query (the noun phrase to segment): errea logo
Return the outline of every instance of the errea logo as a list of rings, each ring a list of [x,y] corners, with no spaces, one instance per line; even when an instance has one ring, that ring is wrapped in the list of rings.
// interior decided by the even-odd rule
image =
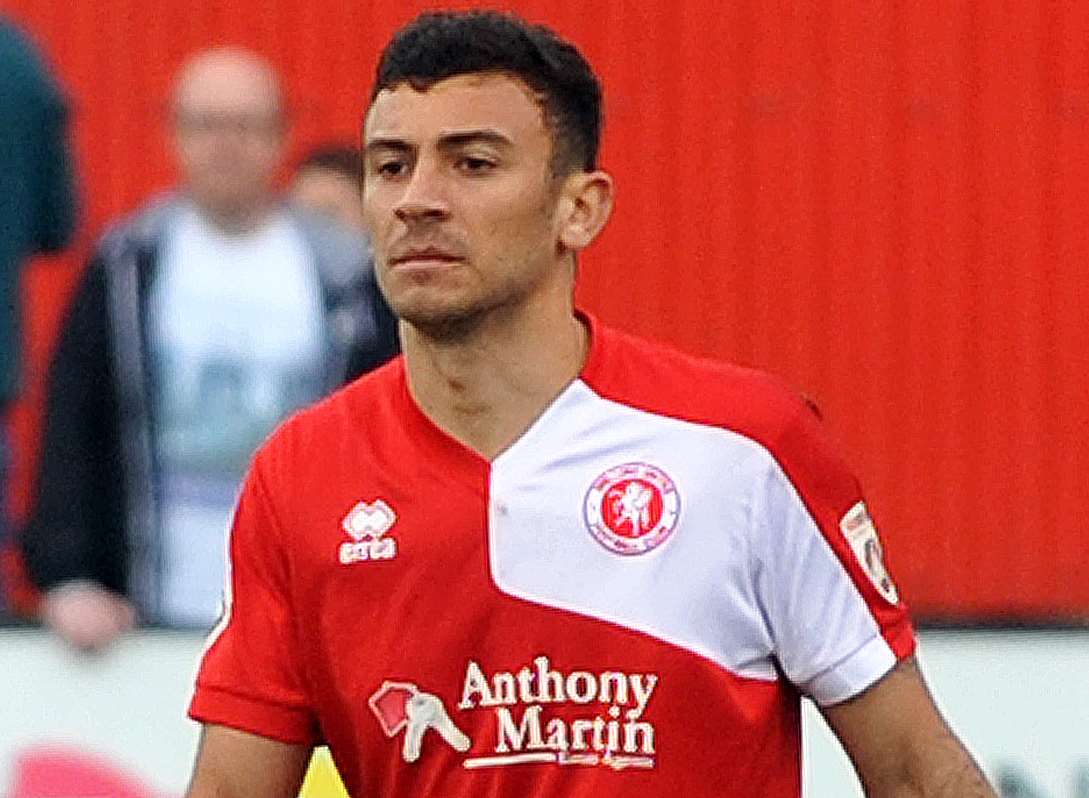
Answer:
[[[350,510],[341,523],[342,528],[355,542],[343,542],[339,548],[339,562],[345,565],[374,560],[386,560],[393,559],[397,552],[396,539],[384,536],[397,520],[396,513],[381,499],[377,499],[371,503],[359,502]]]

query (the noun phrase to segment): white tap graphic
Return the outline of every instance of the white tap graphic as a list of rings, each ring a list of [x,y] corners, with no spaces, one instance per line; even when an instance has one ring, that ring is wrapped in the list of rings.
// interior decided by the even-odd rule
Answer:
[[[440,735],[444,741],[456,750],[463,753],[469,750],[471,743],[470,739],[453,724],[440,698],[430,693],[417,691],[408,700],[405,707],[407,722],[402,752],[404,760],[409,763],[415,763],[420,757],[423,736],[428,729],[432,729]]]

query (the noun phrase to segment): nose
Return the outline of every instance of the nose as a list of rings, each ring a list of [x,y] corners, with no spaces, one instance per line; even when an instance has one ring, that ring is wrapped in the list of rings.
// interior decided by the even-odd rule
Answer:
[[[394,212],[398,219],[405,223],[423,221],[440,221],[448,217],[450,210],[441,176],[435,168],[421,160],[416,166],[410,178],[405,185],[404,190],[394,208]]]

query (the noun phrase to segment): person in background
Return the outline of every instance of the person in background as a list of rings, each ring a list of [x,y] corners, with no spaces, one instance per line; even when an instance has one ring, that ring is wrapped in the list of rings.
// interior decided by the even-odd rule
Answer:
[[[76,210],[74,183],[67,138],[67,108],[63,96],[32,43],[13,25],[0,18],[0,551],[10,545],[6,500],[10,452],[5,423],[6,412],[19,394],[21,362],[20,274],[29,256],[61,250],[69,241],[75,228]],[[6,593],[0,584],[0,609]]]
[[[224,572],[224,536],[240,479],[255,448],[281,419],[397,353],[396,327],[374,284],[365,237],[285,202],[273,187],[288,142],[285,103],[277,73],[263,58],[242,49],[220,48],[197,53],[179,70],[170,110],[171,140],[183,183],[176,190],[152,201],[108,230],[93,254],[62,331],[50,377],[37,499],[21,541],[30,577],[43,592],[42,620],[78,648],[102,648],[138,620],[178,627],[210,628],[220,610]]]
[[[299,161],[289,188],[289,196],[296,206],[310,210],[348,228],[366,235],[361,195],[362,187],[361,180],[362,160],[360,150],[347,145],[328,143],[313,148]],[[373,269],[367,274],[368,290],[380,294]],[[391,313],[382,317],[395,327],[396,322]],[[396,334],[392,328],[390,334]]]
[[[361,196],[361,178],[362,160],[359,151],[355,148],[333,144],[326,144],[313,149],[299,162],[290,189],[292,200],[301,207],[309,208],[354,229],[363,229],[363,210]]]

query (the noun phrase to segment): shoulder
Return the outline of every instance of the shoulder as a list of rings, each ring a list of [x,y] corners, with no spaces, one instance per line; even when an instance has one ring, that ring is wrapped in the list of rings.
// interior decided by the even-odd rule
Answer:
[[[278,427],[258,450],[254,459],[255,468],[277,483],[299,477],[303,472],[321,469],[363,447],[376,431],[398,423],[395,416],[397,401],[404,384],[403,359],[399,357],[349,383],[312,405],[293,414]]]
[[[583,379],[598,396],[650,413],[693,423],[725,429],[747,437],[771,449],[799,419],[818,421],[815,412],[800,394],[788,387],[784,381],[764,371],[687,354],[664,344],[636,337],[595,323],[593,350]]]
[[[323,280],[334,286],[345,286],[358,282],[361,274],[368,270],[371,257],[369,241],[363,234],[328,219],[312,211],[289,203],[285,210],[297,227],[303,239],[314,254],[315,261]]]
[[[100,237],[96,246],[96,256],[108,262],[136,249],[156,245],[168,224],[179,213],[180,201],[176,194],[168,192],[153,196],[135,210],[121,216],[110,223]]]
[[[842,447],[825,426],[814,406],[782,380],[766,372],[689,355],[662,344],[647,341],[611,329],[595,327],[594,353],[582,378],[598,396],[641,411],[732,433],[753,442],[766,453],[766,464],[789,481],[807,504],[819,502],[842,514],[858,499],[859,484],[842,453]]]
[[[4,77],[10,79],[10,83],[14,86],[40,91],[51,84],[39,48],[24,30],[5,19],[0,19],[0,65],[3,69]]]

